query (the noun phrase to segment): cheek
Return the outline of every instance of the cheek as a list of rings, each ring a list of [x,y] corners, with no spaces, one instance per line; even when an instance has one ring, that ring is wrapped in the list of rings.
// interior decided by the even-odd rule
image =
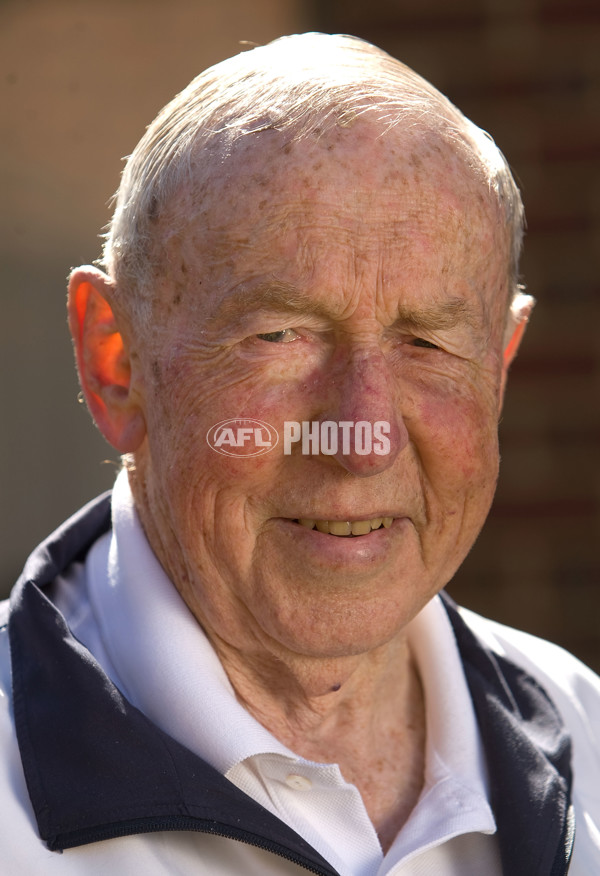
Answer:
[[[437,467],[444,469],[448,483],[479,488],[487,483],[495,486],[498,468],[498,448],[497,425],[494,406],[481,400],[458,397],[449,398],[439,397],[430,397],[420,405],[419,429],[422,429],[423,440],[419,447],[426,469]]]
[[[293,418],[291,395],[283,386],[267,386],[260,376],[225,368],[217,360],[205,369],[181,360],[170,365],[169,379],[156,384],[153,400],[148,412],[148,437],[155,471],[161,471],[164,484],[190,497],[192,490],[198,495],[199,484],[206,490],[206,496],[226,492],[231,499],[236,495],[261,494],[261,485],[272,483],[282,457],[283,420]],[[273,449],[253,456],[245,450],[252,450],[252,439],[241,449],[231,446],[230,442],[237,439],[237,423],[232,424],[233,433],[221,445],[221,453],[211,445],[215,425],[236,419],[257,420],[270,425]]]

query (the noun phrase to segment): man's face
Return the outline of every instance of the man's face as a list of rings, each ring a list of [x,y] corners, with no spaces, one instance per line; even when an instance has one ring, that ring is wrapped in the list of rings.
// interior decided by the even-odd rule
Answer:
[[[381,132],[365,119],[327,135],[286,145],[276,131],[248,136],[203,194],[202,207],[184,233],[165,242],[168,265],[159,281],[156,339],[144,358],[147,439],[136,456],[135,494],[151,543],[182,594],[213,639],[250,650],[332,657],[373,649],[395,635],[452,576],[473,543],[489,509],[497,477],[497,423],[500,405],[501,343],[507,291],[507,236],[486,187],[436,134]],[[389,454],[303,455],[299,443],[286,456],[282,443],[265,455],[235,458],[217,453],[204,438],[212,425],[241,416],[266,421],[282,434],[284,421],[388,422]],[[392,517],[392,526],[349,538],[303,527],[298,520],[355,522]]]

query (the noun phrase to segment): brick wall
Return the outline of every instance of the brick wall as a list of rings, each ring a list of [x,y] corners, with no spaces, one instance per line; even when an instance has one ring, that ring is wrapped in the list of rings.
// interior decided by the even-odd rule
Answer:
[[[512,369],[501,431],[502,471],[498,492],[488,524],[450,590],[459,601],[496,618],[558,641],[600,670],[600,292],[600,4],[573,0],[424,0],[420,2],[327,0],[313,7],[318,30],[352,33],[370,39],[425,75],[478,124],[490,131],[508,158],[522,189],[528,218],[523,274],[529,290],[539,300],[522,352]]]

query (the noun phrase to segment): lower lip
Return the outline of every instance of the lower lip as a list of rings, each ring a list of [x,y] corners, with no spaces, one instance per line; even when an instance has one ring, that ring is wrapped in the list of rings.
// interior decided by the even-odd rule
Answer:
[[[280,518],[277,522],[281,525],[284,536],[294,547],[299,548],[305,561],[328,565],[341,565],[347,569],[355,565],[360,568],[389,558],[392,545],[398,537],[407,532],[410,525],[410,518],[395,518],[389,528],[382,527],[362,536],[335,536],[305,527],[288,519]]]

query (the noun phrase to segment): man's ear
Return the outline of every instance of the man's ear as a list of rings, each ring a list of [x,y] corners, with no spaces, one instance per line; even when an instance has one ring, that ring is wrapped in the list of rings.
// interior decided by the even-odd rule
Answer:
[[[145,420],[132,381],[131,361],[110,303],[114,287],[109,278],[101,271],[89,265],[73,270],[69,279],[68,294],[68,315],[82,390],[94,420],[107,441],[121,453],[130,453],[138,449],[146,434]]]
[[[500,403],[502,403],[508,370],[518,350],[536,300],[531,296],[519,291],[513,297],[510,307],[503,339],[503,354]]]

